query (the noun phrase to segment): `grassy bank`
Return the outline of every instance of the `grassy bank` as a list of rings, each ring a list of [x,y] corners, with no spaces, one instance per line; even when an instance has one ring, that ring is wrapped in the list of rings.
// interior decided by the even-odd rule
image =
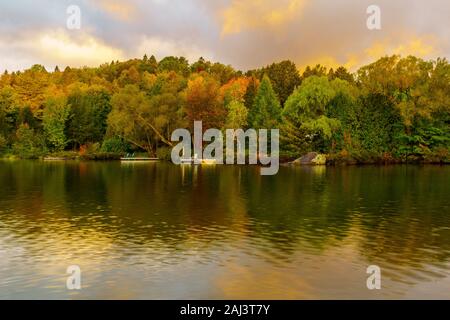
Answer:
[[[77,152],[64,151],[66,152],[51,153],[45,154],[40,154],[30,155],[25,157],[16,155],[9,153],[0,155],[0,159],[5,160],[42,160],[46,159],[51,160],[66,160],[64,161],[72,160],[95,161],[115,161],[119,160],[124,155],[120,153],[102,152],[93,153],[85,154],[80,154]]]

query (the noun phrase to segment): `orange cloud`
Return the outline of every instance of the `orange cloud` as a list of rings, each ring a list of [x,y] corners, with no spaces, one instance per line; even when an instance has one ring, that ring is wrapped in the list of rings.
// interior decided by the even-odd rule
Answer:
[[[223,18],[222,35],[226,35],[240,32],[246,30],[262,27],[276,27],[291,21],[299,15],[306,1],[307,0],[281,0],[277,1],[267,0],[232,0],[231,4],[223,13]]]
[[[342,66],[349,70],[352,70],[359,66],[361,63],[360,59],[357,54],[348,54],[344,60],[338,60],[337,58],[330,55],[320,55],[313,58],[307,59],[303,59],[297,63],[299,70],[304,70],[308,66],[313,67],[319,64],[325,67],[335,69]]]
[[[426,57],[436,53],[436,41],[433,37],[429,36],[419,38],[419,37],[414,36],[402,43],[396,43],[390,39],[386,39],[381,41],[376,42],[370,47],[365,50],[366,55],[373,59],[377,59],[382,56],[387,55],[391,55],[395,54],[403,56],[414,55],[422,57]]]
[[[121,20],[131,20],[134,16],[136,12],[136,8],[131,4],[124,1],[108,0],[98,0],[97,4],[100,8],[106,11]]]
[[[421,37],[413,35],[408,35],[410,36],[400,37],[395,39],[391,37],[380,40],[374,42],[368,47],[359,51],[354,51],[346,54],[344,58],[340,60],[333,56],[328,54],[321,54],[317,53],[315,56],[298,61],[298,66],[301,70],[308,66],[314,66],[317,64],[330,68],[336,68],[340,66],[343,66],[350,70],[354,71],[361,66],[387,55],[399,55],[405,57],[409,55],[413,55],[427,59],[439,54],[437,39],[431,36],[425,36]]]

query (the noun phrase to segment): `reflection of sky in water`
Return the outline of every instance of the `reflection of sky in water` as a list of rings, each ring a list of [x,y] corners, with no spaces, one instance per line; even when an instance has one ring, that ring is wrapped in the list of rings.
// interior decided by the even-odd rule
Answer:
[[[167,164],[123,165],[116,163],[59,163],[15,162],[0,165],[0,298],[147,298],[151,299],[202,298],[404,298],[446,298],[450,279],[450,203],[447,194],[450,169],[446,167],[281,168],[276,177],[261,177],[257,167],[218,166],[214,167],[178,167]],[[73,264],[81,266],[83,290],[77,292],[65,290],[66,267]],[[382,291],[369,291],[366,287],[366,267],[377,263],[382,269]]]

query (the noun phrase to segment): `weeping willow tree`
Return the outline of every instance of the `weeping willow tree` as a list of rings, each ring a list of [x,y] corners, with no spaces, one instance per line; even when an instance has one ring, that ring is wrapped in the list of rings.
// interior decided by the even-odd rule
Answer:
[[[283,112],[282,140],[281,141],[283,150],[292,156],[296,156],[308,151],[317,151],[324,152],[326,147],[326,141],[331,139],[333,134],[340,126],[340,121],[334,118],[330,118],[326,116],[326,107],[330,100],[335,96],[336,92],[332,85],[326,77],[311,76],[302,83],[287,100]]]

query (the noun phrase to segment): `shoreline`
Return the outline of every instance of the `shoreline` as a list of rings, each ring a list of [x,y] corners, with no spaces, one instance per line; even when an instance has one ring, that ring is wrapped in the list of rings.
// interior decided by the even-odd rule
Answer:
[[[399,160],[387,161],[340,161],[328,160],[326,164],[303,164],[293,163],[293,161],[280,161],[279,165],[285,167],[334,167],[357,166],[382,166],[405,165],[426,165],[443,166],[450,165],[450,161],[429,161],[425,160],[417,161],[403,161]],[[78,157],[69,158],[59,157],[45,157],[25,159],[14,156],[8,156],[6,157],[0,157],[0,161],[30,161],[53,162],[67,162],[71,161],[84,162],[147,162],[156,163],[154,162],[168,163],[172,162],[164,159],[150,158],[146,161],[139,159],[112,158]],[[243,164],[242,166],[256,166],[251,164]],[[225,164],[221,164],[216,163],[207,165],[227,165]]]

